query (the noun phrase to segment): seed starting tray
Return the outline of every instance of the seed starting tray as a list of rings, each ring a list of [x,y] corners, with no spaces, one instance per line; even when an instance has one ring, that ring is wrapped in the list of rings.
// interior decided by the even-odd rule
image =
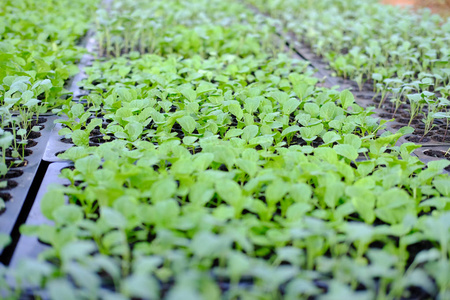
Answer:
[[[31,208],[31,210],[25,223],[27,225],[34,225],[51,224],[53,223],[43,216],[40,209],[40,204],[44,195],[47,193],[50,185],[55,184],[64,184],[71,183],[66,180],[58,177],[62,169],[72,166],[70,163],[53,163],[49,165],[41,184],[35,200]],[[17,265],[21,258],[36,258],[41,252],[50,247],[40,242],[36,236],[28,236],[22,235],[19,240],[10,264],[13,267]]]
[[[16,222],[27,199],[27,194],[34,192],[30,190],[35,179],[39,178],[38,170],[48,142],[54,124],[53,122],[56,117],[47,117],[46,122],[42,125],[46,126],[40,131],[41,136],[33,140],[38,144],[28,149],[32,151],[31,155],[25,157],[27,163],[25,166],[11,169],[12,172],[16,172],[19,176],[8,179],[17,182],[17,186],[7,189],[1,190],[1,194],[9,194],[11,198],[7,201],[5,201],[6,205],[6,209],[0,216],[0,233],[2,233],[10,235],[16,225]]]

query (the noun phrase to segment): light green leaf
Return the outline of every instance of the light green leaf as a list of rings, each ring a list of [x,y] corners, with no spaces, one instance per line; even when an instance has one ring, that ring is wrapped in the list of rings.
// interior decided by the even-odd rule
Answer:
[[[251,114],[257,111],[258,108],[261,102],[261,99],[265,99],[262,97],[258,96],[256,97],[246,98],[244,106],[245,110]]]
[[[300,127],[296,125],[292,125],[294,126],[290,126],[283,130],[281,136],[284,137],[289,134],[291,133],[298,132],[300,131]]]
[[[450,179],[448,178],[442,179],[435,179],[433,182],[434,185],[439,192],[443,195],[447,197],[450,197]]]
[[[288,115],[289,115],[295,111],[298,107],[300,105],[300,101],[294,98],[290,98],[290,99],[286,101],[283,105],[283,114]]]
[[[177,121],[183,129],[184,130],[190,134],[196,129],[196,126],[197,124],[193,117],[189,116],[184,116],[178,119],[177,120]]]
[[[336,145],[332,148],[336,151],[336,153],[352,161],[354,161],[356,160],[358,156],[358,152],[357,151],[353,146],[345,144],[339,144],[341,145]]]
[[[54,221],[54,217],[53,213],[60,207],[64,206],[65,202],[64,194],[63,193],[60,189],[56,188],[52,188],[44,195],[41,201],[40,206],[42,214],[47,218]]]
[[[330,132],[326,132],[322,138],[323,141],[325,145],[334,143],[335,142],[340,140],[341,138],[341,136],[337,133],[334,131],[328,131]]]
[[[335,117],[337,108],[335,103],[333,102],[328,102],[326,103],[320,107],[320,118],[323,120],[328,121],[326,122],[333,120]]]
[[[111,208],[107,207],[101,207],[100,214],[102,220],[108,225],[112,228],[125,228],[127,224],[127,221],[125,217],[119,212]]]
[[[63,299],[68,300],[76,300],[79,298],[78,297],[73,286],[67,281],[63,279],[55,279],[51,281],[50,281],[47,286],[51,300],[59,300]]]
[[[75,163],[75,168],[83,174],[86,175],[92,175],[94,171],[96,171],[100,165],[101,161],[99,157],[95,155],[89,155],[91,156],[84,157],[80,159],[78,159]]]
[[[57,224],[73,224],[83,219],[83,212],[80,206],[69,204],[71,205],[67,205],[61,206],[54,210],[52,214],[53,216],[53,221],[54,219]]]
[[[89,134],[88,132],[83,130],[78,129],[74,131],[73,132],[71,136],[73,142],[76,146],[83,147],[88,147],[89,145]]]
[[[136,141],[141,135],[143,131],[143,126],[141,123],[135,122],[129,122],[125,127],[125,132],[127,133],[129,142],[130,141]]]
[[[318,105],[314,103],[305,103],[304,107],[304,111],[310,115],[312,117],[317,117],[319,115],[320,109]]]
[[[237,120],[241,120],[243,116],[243,111],[238,103],[233,103],[228,106],[228,108],[230,113],[234,115],[237,119]]]
[[[190,202],[198,205],[203,206],[211,200],[215,192],[210,185],[204,182],[197,182],[191,186],[189,194],[189,200]]]
[[[341,92],[340,96],[340,100],[343,108],[346,109],[349,107],[353,104],[355,100],[353,95],[349,90],[345,90]]]
[[[235,182],[231,180],[227,179],[217,183],[215,187],[218,194],[224,201],[231,205],[232,205],[241,201],[242,196],[242,192],[240,186]]]
[[[187,99],[191,102],[193,102],[195,101],[197,97],[197,93],[191,88],[187,87],[183,87],[185,88],[180,89],[181,94]]]
[[[253,138],[256,137],[259,131],[259,127],[256,125],[250,125],[248,126],[247,126],[243,129],[242,138],[243,139],[248,142]]]
[[[161,180],[154,183],[151,188],[151,201],[154,203],[168,199],[172,197],[175,193],[177,188],[177,184],[176,183],[173,179],[169,178],[165,178]]]
[[[225,137],[227,139],[229,139],[233,137],[240,136],[244,131],[241,129],[231,129],[226,132]]]

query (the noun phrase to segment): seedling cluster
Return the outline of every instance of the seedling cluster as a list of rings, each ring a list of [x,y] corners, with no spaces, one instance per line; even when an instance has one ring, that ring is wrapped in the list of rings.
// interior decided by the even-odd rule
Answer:
[[[53,6],[48,19],[26,17],[20,27],[5,29],[2,37],[7,44],[16,39],[36,49],[26,70],[12,71],[3,77],[1,146],[4,173],[25,160],[24,145],[30,134],[41,129],[32,121],[51,109],[58,117],[60,141],[72,146],[57,157],[74,164],[62,169],[60,176],[68,183],[52,185],[40,202],[40,211],[50,223],[20,226],[21,235],[37,237],[46,247],[37,258],[22,258],[15,267],[0,267],[0,293],[6,300],[30,296],[54,299],[437,299],[450,298],[450,184],[448,160],[421,161],[413,152],[422,146],[401,139],[415,129],[404,125],[392,132],[373,106],[360,105],[352,90],[326,86],[307,61],[299,59],[285,43],[290,30],[328,60],[338,75],[373,82],[375,90],[382,94],[380,106],[392,95],[394,114],[403,109],[402,102],[409,98],[410,126],[418,113],[424,115],[426,132],[433,130],[434,119],[447,116],[449,74],[443,65],[448,58],[448,25],[433,15],[416,15],[364,1],[227,1],[216,0],[174,1],[115,0],[99,3],[80,1],[61,1],[63,15]],[[84,71],[86,75],[79,85],[88,95],[75,101],[64,88],[84,50],[75,45],[91,24],[96,32],[96,59]],[[30,1],[9,1],[0,17],[11,18]],[[36,71],[42,65],[34,57],[45,56],[49,71]],[[30,5],[25,8],[33,16],[47,9]],[[273,18],[255,13],[248,4],[273,14]],[[0,235],[0,246],[9,240]],[[359,13],[367,22],[356,21]],[[63,19],[66,26],[54,26]],[[34,21],[47,26],[28,25]],[[60,69],[66,71],[62,77],[57,76]],[[39,33],[39,42],[30,38]],[[286,31],[279,37],[280,26]],[[424,29],[431,25],[435,32]]]
[[[293,34],[297,40],[308,46],[319,56],[325,59],[338,76],[354,81],[356,89],[362,91],[373,91],[374,100],[379,108],[383,107],[390,112],[391,117],[399,117],[401,111],[405,112],[403,116],[409,119],[408,126],[416,119],[421,126],[415,126],[425,138],[435,126],[441,130],[445,127],[445,134],[439,137],[441,141],[449,141],[447,134],[449,115],[450,75],[450,22],[426,10],[420,13],[409,13],[394,7],[379,4],[375,1],[343,1],[338,4],[331,0],[306,1],[279,0],[249,0],[249,2],[270,15],[282,24],[283,31]]]
[[[0,213],[6,209],[5,201],[12,200],[11,195],[2,191],[18,185],[14,178],[23,173],[18,167],[27,166],[27,156],[31,155],[36,144],[35,138],[39,137],[45,118],[40,117],[54,107],[60,105],[61,98],[69,96],[69,92],[65,88],[65,84],[70,77],[78,73],[78,68],[75,64],[85,50],[81,47],[76,46],[77,42],[85,33],[88,28],[91,17],[96,8],[96,4],[86,0],[72,2],[65,0],[56,2],[47,0],[37,2],[30,0],[4,0],[0,8],[0,147],[1,151],[0,162]]]

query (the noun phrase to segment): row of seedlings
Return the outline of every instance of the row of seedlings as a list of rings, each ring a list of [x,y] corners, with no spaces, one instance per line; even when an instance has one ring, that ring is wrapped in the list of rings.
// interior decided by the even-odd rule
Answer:
[[[323,66],[323,59],[342,79],[338,83],[354,88],[360,98],[365,98],[370,105],[380,108],[382,117],[388,119],[395,118],[394,129],[407,125],[415,128],[415,132],[405,138],[409,141],[440,148],[425,151],[428,156],[444,158],[449,156],[447,150],[450,144],[448,130],[449,120],[450,62],[449,41],[450,23],[426,10],[419,13],[411,13],[398,8],[384,5],[371,1],[347,1],[336,4],[328,0],[294,2],[290,0],[270,1],[251,0],[247,2],[280,22],[292,44],[296,44],[296,49],[314,62],[318,66]]]
[[[13,233],[15,225],[41,161],[54,119],[49,112],[60,103],[61,99],[69,96],[66,87],[70,77],[79,72],[75,64],[84,51],[77,45],[87,30],[90,19],[96,8],[95,1],[80,0],[75,3],[66,0],[58,1],[4,0],[0,8],[0,154],[0,230],[2,246],[10,241],[9,235]]]

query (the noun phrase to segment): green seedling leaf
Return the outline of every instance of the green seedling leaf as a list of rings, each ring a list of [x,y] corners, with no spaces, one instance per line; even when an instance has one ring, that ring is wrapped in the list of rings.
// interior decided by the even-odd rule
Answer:
[[[242,196],[242,192],[240,186],[235,182],[231,180],[227,179],[221,182],[216,184],[215,187],[218,194],[224,201],[231,205],[233,205],[241,201]]]
[[[25,103],[29,101],[34,95],[33,92],[28,90],[28,91],[23,92],[21,96],[21,97],[23,101],[23,103]]]
[[[197,124],[193,117],[189,116],[184,116],[178,119],[177,120],[177,121],[183,129],[184,130],[190,134],[192,134],[195,129]]]
[[[225,135],[225,138],[228,139],[232,138],[233,137],[240,136],[244,131],[241,129],[231,129],[230,131],[229,129]]]
[[[257,163],[254,161],[249,160],[245,159],[237,159],[236,161],[236,165],[242,170],[247,173],[250,177],[254,177],[256,175],[258,168]]]
[[[269,206],[274,206],[288,193],[289,189],[289,185],[284,182],[280,180],[277,180],[268,185],[265,195],[266,195],[266,200]]]
[[[380,74],[376,73],[372,73],[372,79],[375,81],[381,81],[383,80],[383,76]]]
[[[119,212],[111,208],[107,207],[102,207],[100,213],[101,219],[111,228],[117,228],[122,229],[126,227],[127,223],[127,221],[125,217]]]
[[[344,109],[348,109],[348,107],[352,106],[355,101],[353,94],[348,90],[345,90],[340,93],[340,99],[342,106]]]
[[[88,255],[94,253],[97,249],[96,244],[92,241],[75,241],[69,243],[63,247],[63,251],[61,253],[62,260],[65,262],[68,262],[72,260],[82,259]]]
[[[203,82],[197,87],[196,92],[199,95],[206,93],[212,92],[216,90],[216,89],[215,85],[209,82]]]
[[[356,160],[358,156],[358,152],[357,151],[353,146],[345,144],[339,144],[341,145],[336,145],[332,148],[336,151],[336,153],[352,161],[354,161]]]
[[[35,106],[41,102],[37,99],[33,98],[34,99],[31,99],[25,102],[24,105],[24,106],[28,108],[33,108],[31,107]]]
[[[95,155],[89,155],[91,156],[84,157],[77,160],[76,160],[75,164],[75,168],[80,172],[86,176],[90,176],[99,168],[101,161],[99,157]]]
[[[364,187],[360,186],[348,186],[345,190],[345,192],[351,199],[353,205],[355,209],[362,218],[366,223],[371,224],[375,221],[375,214],[374,210],[376,201],[376,199],[373,193]]]
[[[318,124],[313,126],[307,127],[301,127],[300,130],[301,135],[304,140],[310,142],[316,139],[319,134],[323,131],[323,124]]]
[[[298,202],[300,203],[295,203],[289,206],[286,212],[286,216],[288,220],[297,221],[303,218],[306,214],[306,213],[310,212],[313,208],[310,204],[306,203]]]
[[[183,137],[183,143],[186,145],[192,146],[198,139],[198,137],[194,136],[187,136]]]
[[[431,170],[438,172],[441,172],[442,170],[450,165],[450,161],[446,160],[438,160],[436,161],[432,161],[427,164],[428,169]]]
[[[314,103],[305,103],[304,107],[304,111],[310,115],[312,117],[317,117],[319,115],[320,109],[318,105]]]
[[[56,188],[51,188],[42,198],[40,206],[42,214],[47,218],[51,220],[54,220],[54,212],[65,204],[64,194],[63,193],[60,189]]]
[[[450,197],[450,179],[446,178],[447,179],[435,179],[433,182],[434,185],[439,192],[443,195],[447,197]]]
[[[15,133],[19,136],[23,136],[27,133],[26,129],[20,129]]]
[[[64,299],[71,300],[76,300],[78,297],[73,286],[67,281],[63,279],[55,279],[50,282],[49,282],[47,287],[49,292],[50,298],[52,300]]]
[[[347,144],[353,146],[353,148],[357,150],[360,149],[361,145],[362,145],[362,141],[360,137],[356,135],[352,134],[346,134],[344,137],[344,144]]]
[[[10,244],[11,240],[11,237],[8,235],[1,233],[0,236],[0,251],[1,251]]]
[[[289,99],[289,95],[287,93],[280,91],[276,91],[271,93],[270,92],[270,97],[271,97],[278,103],[283,106],[288,100]]]
[[[187,99],[189,100],[187,101],[193,102],[195,101],[197,97],[197,93],[192,89],[188,87],[187,87],[180,89],[180,93]]]
[[[66,267],[68,273],[77,285],[77,286],[81,287],[85,289],[91,293],[96,293],[101,284],[101,280],[99,276],[95,272],[76,263],[70,261]]]
[[[245,99],[244,108],[247,112],[251,114],[255,113],[260,105],[261,101],[261,99],[265,99],[263,97],[257,96],[258,97],[253,97]]]
[[[360,176],[364,177],[368,175],[374,170],[375,166],[375,162],[371,161],[362,161],[364,162],[359,162],[358,165],[357,170],[360,175]]]
[[[151,188],[151,200],[153,203],[157,203],[157,202],[169,199],[175,194],[177,188],[177,184],[176,183],[173,179],[169,178],[165,178],[153,184]]]
[[[125,88],[118,88],[115,90],[118,96],[118,98],[120,101],[129,102],[136,98],[136,93],[134,90]]]
[[[75,104],[71,107],[70,112],[72,116],[72,118],[79,118],[83,113],[84,115],[84,106],[82,104],[78,103],[76,104]]]
[[[273,140],[274,140],[272,136],[265,135],[263,136],[259,136],[254,138],[249,141],[249,144],[254,145],[261,145],[262,147],[267,149],[269,147],[273,144]]]
[[[308,83],[304,82],[299,82],[295,84],[294,85],[293,89],[298,98],[302,101],[303,101],[314,92],[314,86]]]
[[[299,106],[300,105],[300,101],[296,99],[292,98],[288,99],[283,105],[283,114],[288,115],[289,115],[295,111]]]
[[[150,299],[157,299],[159,294],[159,284],[154,278],[149,275],[145,274],[133,274],[123,280],[123,288],[125,295],[129,296],[129,298]]]
[[[228,106],[229,112],[235,116],[238,120],[241,120],[243,116],[243,111],[241,107],[238,103],[233,103]]]
[[[136,141],[142,134],[144,128],[142,124],[137,122],[129,122],[125,127],[125,131],[128,137],[127,139],[130,141]]]
[[[86,128],[87,132],[93,132],[91,131],[97,127],[101,127],[102,123],[102,119],[98,118],[96,119],[91,120],[89,124],[88,124]]]
[[[308,185],[304,183],[296,183],[298,184],[291,185],[289,192],[290,196],[297,202],[303,202],[308,203],[310,200],[312,196],[313,192],[312,188]]]
[[[76,129],[78,130],[73,131],[73,132],[71,136],[73,142],[76,146],[83,147],[88,147],[89,145],[89,134],[87,131]]]
[[[295,132],[299,132],[301,128],[299,126],[295,125],[291,126],[290,126],[283,130],[282,134],[280,135],[283,137],[284,137],[290,134]]]
[[[215,192],[211,185],[204,182],[198,182],[191,186],[191,188],[189,194],[189,198],[190,202],[200,206],[204,206],[205,205],[211,200],[214,195]]]
[[[376,208],[375,212],[376,216],[385,222],[390,224],[394,224],[401,223],[404,217],[408,214],[415,214],[415,203],[404,190],[401,190],[397,188],[392,188],[392,189],[385,191],[378,196]]]
[[[14,138],[12,134],[10,132],[6,131],[4,131],[3,134],[0,135],[0,147],[4,149],[8,148],[11,144]]]
[[[328,122],[334,119],[336,115],[337,106],[336,105],[334,102],[328,102],[326,103],[320,107],[320,118]]]
[[[81,207],[74,205],[66,205],[59,207],[54,211],[53,212],[53,219],[57,224],[66,225],[74,224],[79,221],[83,219],[83,212],[81,208]]]
[[[327,131],[322,138],[323,141],[325,145],[331,144],[335,142],[340,140],[341,138],[341,136],[337,133],[333,131]]]
[[[259,131],[259,129],[257,125],[248,125],[250,126],[246,126],[243,130],[243,132],[241,136],[246,142],[248,142],[255,137],[256,137]]]
[[[124,76],[128,75],[131,70],[131,67],[123,66],[124,67],[120,67],[118,71],[118,72],[121,77],[126,77]]]

